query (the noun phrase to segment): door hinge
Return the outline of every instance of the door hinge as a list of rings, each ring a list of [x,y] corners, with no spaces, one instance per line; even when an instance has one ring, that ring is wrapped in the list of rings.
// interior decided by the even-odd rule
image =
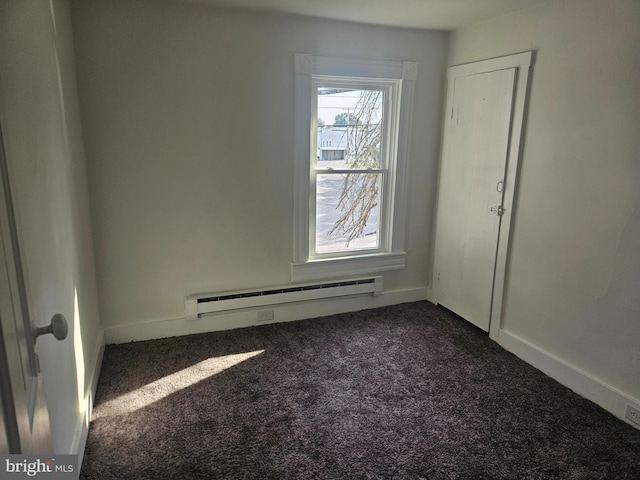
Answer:
[[[494,213],[499,216],[502,216],[505,210],[502,206],[496,205],[498,206],[494,206],[490,207],[490,211],[493,213]]]

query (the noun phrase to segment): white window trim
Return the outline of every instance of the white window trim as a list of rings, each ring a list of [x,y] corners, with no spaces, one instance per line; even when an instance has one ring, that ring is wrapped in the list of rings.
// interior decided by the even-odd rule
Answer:
[[[378,61],[315,56],[298,52],[295,56],[294,170],[294,253],[292,265],[292,281],[312,280],[401,269],[405,266],[406,189],[414,86],[417,77],[417,62]],[[327,258],[310,258],[309,226],[310,222],[310,194],[312,190],[310,158],[314,155],[312,137],[315,125],[314,110],[312,106],[314,91],[314,76],[359,77],[364,79],[401,80],[396,162],[395,173],[390,190],[392,197],[390,205],[392,223],[388,230],[390,234],[384,251],[356,252],[352,255]]]
[[[339,77],[314,75],[313,80],[312,91],[316,92],[318,87],[327,86],[334,88],[350,88],[366,90],[376,90],[384,92],[385,106],[383,120],[384,138],[383,143],[385,147],[382,162],[378,167],[381,174],[381,187],[384,197],[379,208],[378,216],[382,234],[378,237],[379,247],[360,250],[349,250],[341,252],[334,252],[322,253],[314,252],[315,242],[315,219],[310,214],[309,223],[308,242],[309,262],[340,257],[353,257],[371,254],[388,253],[391,242],[392,233],[390,220],[392,216],[390,211],[395,188],[396,156],[398,139],[397,134],[399,127],[400,95],[401,79],[363,79],[359,77]],[[314,154],[310,161],[310,175],[312,179],[316,177],[315,183],[317,188],[317,175],[323,172],[314,168]],[[314,212],[316,208],[315,192],[310,190],[309,197],[310,204],[309,211]],[[314,123],[311,144],[312,151],[316,152],[317,146],[314,142],[316,127]],[[314,100],[316,96],[312,100],[312,111],[317,109]],[[362,170],[355,173],[366,173]]]

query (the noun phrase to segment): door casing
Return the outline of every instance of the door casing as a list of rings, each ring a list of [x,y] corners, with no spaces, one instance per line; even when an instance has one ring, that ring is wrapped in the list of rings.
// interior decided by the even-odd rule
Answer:
[[[456,78],[508,69],[516,69],[512,106],[511,125],[504,178],[502,206],[504,210],[499,231],[493,282],[489,331],[490,337],[497,341],[500,332],[507,270],[508,266],[509,240],[513,223],[520,155],[522,150],[523,130],[530,72],[533,64],[534,52],[530,51],[517,54],[449,67],[447,74],[447,95],[445,116],[450,114],[454,104],[454,87]],[[438,304],[437,291],[433,288],[435,282],[433,277],[428,292],[429,299],[434,303]],[[443,149],[441,163],[446,155],[446,141],[447,131],[443,135]],[[436,217],[432,242],[435,251],[435,240],[438,224]],[[431,265],[435,264],[432,257]],[[442,187],[439,183],[438,190]],[[436,275],[435,270],[431,275]]]

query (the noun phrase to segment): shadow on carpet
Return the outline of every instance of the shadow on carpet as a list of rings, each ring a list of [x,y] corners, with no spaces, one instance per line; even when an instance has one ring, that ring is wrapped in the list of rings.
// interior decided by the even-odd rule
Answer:
[[[80,478],[100,480],[153,479],[640,479],[640,432],[531,367],[490,340],[487,335],[445,309],[425,301],[302,321],[144,342],[107,346]]]

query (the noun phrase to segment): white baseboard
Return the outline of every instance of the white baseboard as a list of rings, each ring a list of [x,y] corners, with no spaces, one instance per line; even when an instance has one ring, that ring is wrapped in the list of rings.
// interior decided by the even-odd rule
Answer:
[[[78,456],[78,472],[82,464],[83,457],[88,435],[91,416],[103,359],[105,347],[105,336],[103,331],[101,330],[97,338],[94,350],[95,354],[88,371],[91,379],[88,391],[86,392],[84,400],[85,404],[84,414],[79,418],[72,446],[72,450],[70,453]]]
[[[544,350],[511,332],[504,330],[499,330],[497,341],[502,347],[585,398],[593,402],[627,423],[640,430],[640,426],[631,422],[624,417],[627,402],[640,409],[640,399],[635,398],[623,392],[590,374]]]
[[[293,321],[404,303],[425,300],[427,294],[425,286],[411,289],[385,292],[378,296],[357,296],[346,298],[330,299],[245,309],[233,312],[222,312],[218,314],[204,315],[194,320],[189,320],[182,318],[108,327],[105,331],[105,340],[107,344],[114,344],[202,333],[274,323]],[[258,310],[273,310],[274,319],[266,322],[258,322]]]

